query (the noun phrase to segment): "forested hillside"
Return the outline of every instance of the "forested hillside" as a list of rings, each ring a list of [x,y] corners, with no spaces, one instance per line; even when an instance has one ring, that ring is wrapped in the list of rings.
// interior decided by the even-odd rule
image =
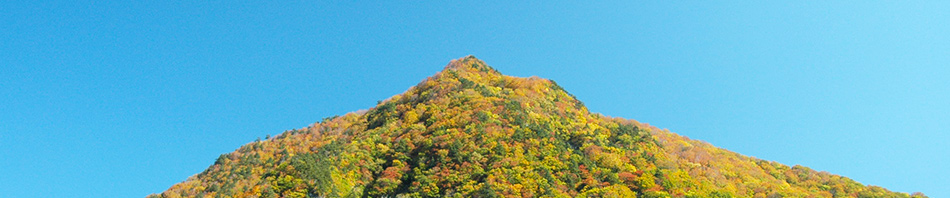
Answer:
[[[848,178],[799,166],[790,166],[745,156],[629,119],[615,118],[589,112],[584,104],[552,81],[535,77],[525,78],[506,76],[470,55],[451,62],[445,69],[403,93],[382,101],[371,109],[327,118],[306,128],[288,131],[274,137],[250,143],[231,153],[221,155],[208,169],[161,193],[148,197],[926,197],[919,193],[909,194],[889,191],[881,187],[863,185]]]

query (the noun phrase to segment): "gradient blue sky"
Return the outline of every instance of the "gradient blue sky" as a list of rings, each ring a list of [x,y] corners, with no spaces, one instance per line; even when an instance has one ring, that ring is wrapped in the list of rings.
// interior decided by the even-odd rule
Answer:
[[[266,135],[306,126],[322,118],[372,107],[379,100],[398,94],[438,71],[452,59],[472,54],[508,75],[553,78],[595,112],[638,120],[744,154],[791,165],[798,164],[850,177],[860,182],[905,192],[921,191],[933,197],[949,197],[950,163],[950,9],[949,1],[883,2],[681,2],[674,4],[650,2],[545,3],[475,2],[352,3],[196,1],[136,1],[131,3],[66,1],[0,1],[0,180],[0,194],[6,197],[139,197],[162,191],[211,165],[217,156]]]

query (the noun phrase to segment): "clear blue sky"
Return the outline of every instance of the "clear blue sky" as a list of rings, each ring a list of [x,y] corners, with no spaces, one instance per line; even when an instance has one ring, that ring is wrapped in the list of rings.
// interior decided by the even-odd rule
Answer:
[[[792,165],[797,164],[850,177],[860,182],[905,192],[921,191],[933,197],[950,197],[946,187],[950,174],[950,9],[949,1],[868,3],[863,1],[790,3],[728,2],[631,3],[626,1],[589,3],[417,2],[406,4],[383,3],[231,2],[136,1],[132,3],[61,1],[0,1],[0,160],[0,193],[4,197],[140,197],[161,191],[207,168],[220,155],[263,136],[306,126],[325,117],[372,107],[380,100],[402,92],[441,69],[449,60],[472,54],[508,75],[552,78],[587,104],[593,112],[635,119],[747,155]]]

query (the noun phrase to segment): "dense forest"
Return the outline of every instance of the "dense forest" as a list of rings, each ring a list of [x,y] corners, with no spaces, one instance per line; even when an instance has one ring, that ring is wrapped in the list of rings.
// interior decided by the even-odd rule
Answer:
[[[864,185],[848,178],[799,166],[789,166],[774,162],[745,156],[629,119],[615,118],[589,112],[584,104],[552,81],[535,77],[525,78],[506,76],[470,55],[451,62],[445,69],[403,93],[382,101],[371,109],[327,118],[306,128],[287,131],[279,135],[250,143],[231,153],[221,155],[208,169],[161,193],[149,197],[459,197],[927,197],[920,193],[909,194],[889,191],[881,187]]]

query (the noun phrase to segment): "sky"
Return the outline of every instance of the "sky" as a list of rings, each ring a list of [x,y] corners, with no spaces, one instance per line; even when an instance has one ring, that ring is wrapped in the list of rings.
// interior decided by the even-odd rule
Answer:
[[[441,70],[450,60],[473,54],[506,75],[550,78],[583,101],[591,111],[647,123],[742,154],[850,177],[859,182],[908,193],[920,191],[932,197],[950,197],[946,184],[950,176],[950,15],[949,1],[719,2],[514,2],[504,1],[452,2],[438,1],[337,3],[300,1],[146,1],[118,2],[54,1],[0,1],[0,176],[0,195],[12,197],[140,197],[159,192],[206,169],[218,156],[260,138],[303,127],[330,116],[371,108],[378,101],[402,92]]]

